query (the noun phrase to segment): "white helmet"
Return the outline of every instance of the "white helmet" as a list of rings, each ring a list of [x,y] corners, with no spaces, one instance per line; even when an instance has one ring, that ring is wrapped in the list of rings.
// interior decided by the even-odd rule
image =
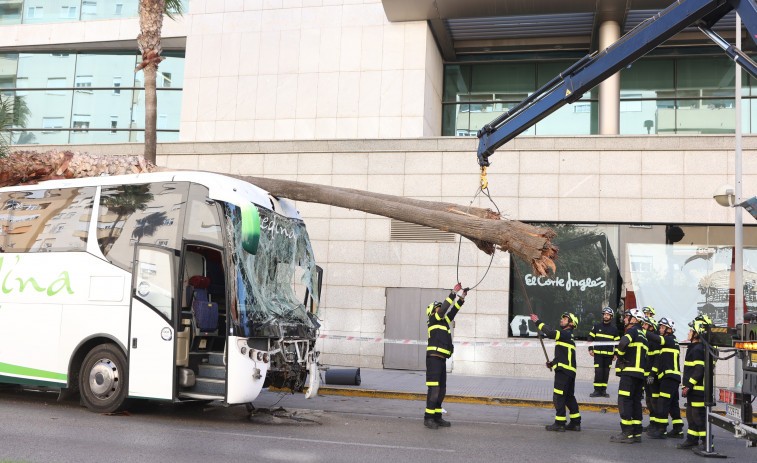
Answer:
[[[641,322],[644,320],[645,316],[644,312],[641,309],[635,308],[629,311],[631,317],[635,318],[639,321],[637,322]]]
[[[671,319],[669,319],[665,317],[664,317],[660,319],[659,324],[666,327],[670,328],[673,333],[675,333],[676,329],[675,328],[675,322]]]

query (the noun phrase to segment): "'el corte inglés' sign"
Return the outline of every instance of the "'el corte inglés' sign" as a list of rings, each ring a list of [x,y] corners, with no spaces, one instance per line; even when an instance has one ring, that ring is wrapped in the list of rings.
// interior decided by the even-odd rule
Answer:
[[[524,277],[525,284],[528,286],[537,286],[546,287],[544,286],[561,287],[567,291],[570,291],[575,288],[584,291],[588,288],[593,288],[598,287],[603,289],[606,285],[606,281],[601,277],[593,278],[573,279],[569,271],[566,278],[554,277],[556,278],[547,278],[543,276],[537,277],[531,274],[526,274]]]

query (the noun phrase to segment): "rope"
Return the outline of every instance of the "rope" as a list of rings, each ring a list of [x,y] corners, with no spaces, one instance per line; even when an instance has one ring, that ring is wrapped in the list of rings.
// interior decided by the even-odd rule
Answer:
[[[497,213],[501,215],[500,210],[497,205],[491,197],[487,185],[485,174],[486,167],[482,167],[482,172],[481,183],[466,210],[466,215],[469,211],[471,206],[478,196],[483,192],[494,206],[497,211]],[[460,283],[459,272],[462,236],[459,235],[457,260],[456,269],[456,278],[458,283]],[[467,288],[470,290],[475,289],[483,281],[491,267],[494,256],[493,252],[488,265],[486,271],[479,281],[474,286]]]

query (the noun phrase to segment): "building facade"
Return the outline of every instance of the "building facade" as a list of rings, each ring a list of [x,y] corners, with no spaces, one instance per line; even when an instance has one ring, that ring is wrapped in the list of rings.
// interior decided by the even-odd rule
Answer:
[[[561,252],[557,276],[549,281],[532,276],[528,267],[497,251],[493,259],[452,235],[415,228],[387,218],[316,204],[298,203],[325,274],[321,312],[324,334],[423,340],[423,308],[459,281],[475,288],[454,326],[454,339],[471,343],[457,348],[449,369],[458,374],[547,376],[538,344],[515,347],[492,344],[535,335],[525,318],[531,308],[555,325],[563,311],[576,311],[586,332],[603,307],[656,306],[659,315],[672,314],[685,336],[685,323],[697,313],[709,313],[726,324],[733,313],[727,275],[732,259],[734,212],[713,202],[712,191],[734,179],[735,68],[699,31],[686,30],[586,95],[543,120],[494,154],[488,176],[492,199],[476,196],[473,205],[500,209],[505,217],[555,228]],[[670,2],[664,1],[543,1],[536,7],[513,1],[285,0],[189,0],[185,15],[164,22],[165,61],[160,65],[158,102],[159,163],[166,166],[282,178],[469,205],[479,185],[475,132],[588,53],[604,48]],[[24,125],[14,128],[13,143],[41,149],[53,146],[103,153],[140,153],[144,110],[141,74],[136,72],[137,1],[19,0],[0,3],[0,93],[21,99],[30,111]],[[420,369],[418,347],[327,339],[321,345],[324,363],[333,365]],[[743,77],[744,195],[757,191],[752,115],[753,80]],[[591,379],[592,363],[585,349],[579,349],[579,375]],[[735,21],[727,17],[718,33],[733,41]],[[752,306],[754,281],[746,273],[747,306]],[[747,226],[744,245],[757,245],[757,233]],[[749,248],[744,257],[746,271],[757,266]],[[719,368],[720,382],[733,372]]]

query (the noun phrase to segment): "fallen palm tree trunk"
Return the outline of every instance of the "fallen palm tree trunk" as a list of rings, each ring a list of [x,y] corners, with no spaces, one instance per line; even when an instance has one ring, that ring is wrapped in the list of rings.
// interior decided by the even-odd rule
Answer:
[[[237,175],[235,177],[256,185],[276,196],[282,196],[293,200],[326,204],[360,211],[426,226],[459,234],[475,242],[480,249],[489,254],[493,253],[496,247],[510,252],[530,265],[538,275],[547,275],[549,271],[554,271],[554,260],[558,249],[550,243],[555,234],[551,229],[534,227],[517,221],[482,218],[477,214],[485,214],[483,209],[476,208],[479,212],[475,215],[466,212],[467,208],[463,206],[419,200],[413,200],[390,195],[374,194],[358,190],[329,186],[317,185],[301,182]]]
[[[546,275],[555,269],[554,263],[558,250],[550,241],[556,235],[551,229],[535,227],[515,220],[502,220],[499,215],[491,210],[448,203],[412,199],[352,189],[268,178],[236,175],[229,175],[264,188],[275,196],[281,196],[292,200],[325,204],[355,210],[456,233],[471,240],[482,250],[488,254],[494,253],[497,248],[511,253],[531,266],[537,275]],[[145,162],[143,158],[132,156],[111,156],[55,151],[43,152],[14,152],[5,158],[0,158],[0,186],[16,185],[58,178],[77,178],[104,175],[117,175],[168,170]]]

